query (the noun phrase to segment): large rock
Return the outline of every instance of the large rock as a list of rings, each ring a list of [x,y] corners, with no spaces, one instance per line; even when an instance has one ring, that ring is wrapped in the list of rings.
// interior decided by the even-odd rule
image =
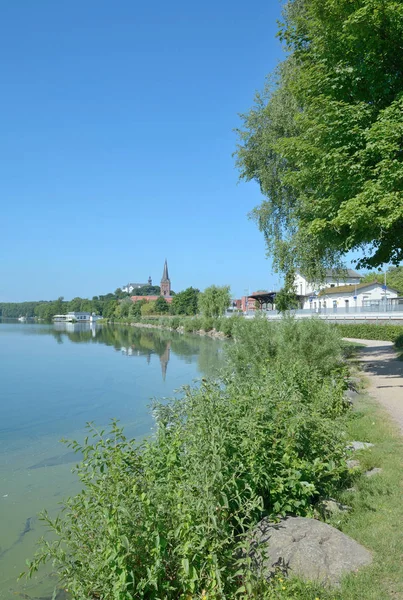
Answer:
[[[256,544],[256,551],[254,555],[261,567],[264,575],[269,579],[277,565],[291,574],[307,580],[316,581],[329,586],[337,586],[340,582],[342,576],[372,562],[372,558],[370,552],[355,541],[338,530],[325,523],[312,519],[300,517],[288,517],[275,524],[263,519],[256,528],[253,534],[253,539]]]
[[[374,443],[355,441],[353,441],[348,444],[347,449],[354,450],[352,451],[357,451],[367,449],[374,446]]]
[[[349,506],[341,503],[332,498],[328,498],[322,500],[318,503],[317,508],[319,512],[323,517],[327,518],[339,516],[344,513],[351,511],[353,509]]]

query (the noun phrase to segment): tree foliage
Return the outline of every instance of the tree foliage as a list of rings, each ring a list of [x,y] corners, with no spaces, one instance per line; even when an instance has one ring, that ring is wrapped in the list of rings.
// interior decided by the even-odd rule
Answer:
[[[229,286],[217,286],[213,285],[205,289],[205,291],[198,296],[198,304],[200,312],[206,317],[217,317],[223,314],[230,305],[231,299]]]
[[[160,295],[161,292],[160,287],[161,286],[151,285],[146,285],[139,288],[134,289],[131,293],[130,296],[134,295],[137,296],[141,296]]]
[[[374,268],[384,263],[398,264],[403,258],[403,151],[403,3],[394,0],[288,0],[279,33],[288,55],[269,81],[250,112],[243,116],[243,129],[239,132],[240,144],[237,151],[237,162],[243,179],[257,181],[266,199],[252,213],[266,239],[268,252],[273,255],[275,269],[286,271],[298,268],[314,280],[323,274],[323,268],[339,264],[347,251],[360,249],[362,254],[357,266]]]
[[[398,266],[396,267],[388,267],[386,274],[386,281],[387,285],[396,290],[403,295],[403,266]],[[371,282],[376,281],[384,283],[384,273],[381,271],[370,271],[363,277],[362,282]]]
[[[290,271],[286,273],[286,274],[283,288],[276,294],[275,302],[276,310],[282,313],[284,313],[290,310],[298,307],[298,300],[296,292],[295,283],[294,273]]]
[[[171,306],[172,312],[173,314],[182,315],[194,315],[197,313],[198,305],[199,290],[192,287],[190,287],[180,292],[174,296]]]
[[[155,305],[155,301],[146,301],[141,307],[141,314],[142,316],[146,316],[151,315],[156,313]]]
[[[169,311],[169,305],[165,298],[163,296],[159,296],[155,302],[155,312],[158,314],[167,314]]]

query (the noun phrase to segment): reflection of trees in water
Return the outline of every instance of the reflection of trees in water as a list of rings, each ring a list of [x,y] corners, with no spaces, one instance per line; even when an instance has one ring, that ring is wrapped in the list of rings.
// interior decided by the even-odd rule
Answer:
[[[206,337],[191,335],[185,335],[163,330],[141,328],[129,326],[117,326],[103,325],[93,326],[82,324],[58,324],[57,328],[45,330],[54,336],[58,343],[63,343],[63,337],[67,337],[72,343],[102,344],[113,347],[127,356],[139,357],[144,356],[149,363],[151,355],[155,354],[160,358],[162,374],[164,381],[171,353],[188,363],[192,362],[197,357],[198,366],[201,372],[206,375],[214,375],[222,364],[222,342]]]

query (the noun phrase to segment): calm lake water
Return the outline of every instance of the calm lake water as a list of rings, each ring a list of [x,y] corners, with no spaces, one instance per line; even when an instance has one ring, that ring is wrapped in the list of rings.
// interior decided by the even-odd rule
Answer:
[[[111,418],[120,419],[128,436],[141,438],[151,433],[153,422],[149,409],[151,399],[169,397],[184,384],[188,384],[202,375],[214,375],[222,361],[222,343],[203,337],[181,335],[163,331],[126,327],[62,324],[50,325],[0,322],[0,599],[25,598],[51,598],[55,583],[47,569],[32,580],[16,583],[16,579],[25,566],[25,559],[33,555],[36,542],[45,531],[36,514],[46,507],[51,514],[56,514],[61,499],[78,491],[78,482],[71,470],[76,461],[67,447],[60,443],[61,438],[83,440],[88,420],[105,427]]]

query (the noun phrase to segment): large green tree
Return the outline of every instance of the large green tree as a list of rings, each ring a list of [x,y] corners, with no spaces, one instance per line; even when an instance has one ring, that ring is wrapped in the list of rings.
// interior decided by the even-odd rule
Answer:
[[[231,299],[229,286],[217,286],[213,285],[205,289],[203,293],[199,294],[198,301],[199,309],[202,314],[207,317],[216,317],[222,315],[230,305]]]
[[[288,0],[279,33],[285,45],[287,57],[270,79],[249,113],[244,115],[236,159],[243,179],[257,181],[265,198],[252,214],[266,238],[268,252],[273,256],[275,269],[286,271],[298,268],[314,279],[323,273],[323,268],[340,264],[348,250],[361,250],[358,267],[374,268],[384,263],[398,264],[403,258],[403,2],[395,0]]]
[[[155,302],[155,312],[159,314],[165,314],[169,312],[169,305],[168,303],[163,296],[159,296]]]
[[[171,305],[171,311],[173,314],[184,315],[196,315],[198,307],[198,302],[199,290],[192,287],[190,287],[176,294],[173,298]]]
[[[397,290],[401,294],[403,294],[403,266],[398,266],[396,267],[389,267],[386,272],[386,282],[388,286]],[[384,273],[377,271],[371,271],[364,276],[362,282],[369,282],[376,281],[384,283]]]

